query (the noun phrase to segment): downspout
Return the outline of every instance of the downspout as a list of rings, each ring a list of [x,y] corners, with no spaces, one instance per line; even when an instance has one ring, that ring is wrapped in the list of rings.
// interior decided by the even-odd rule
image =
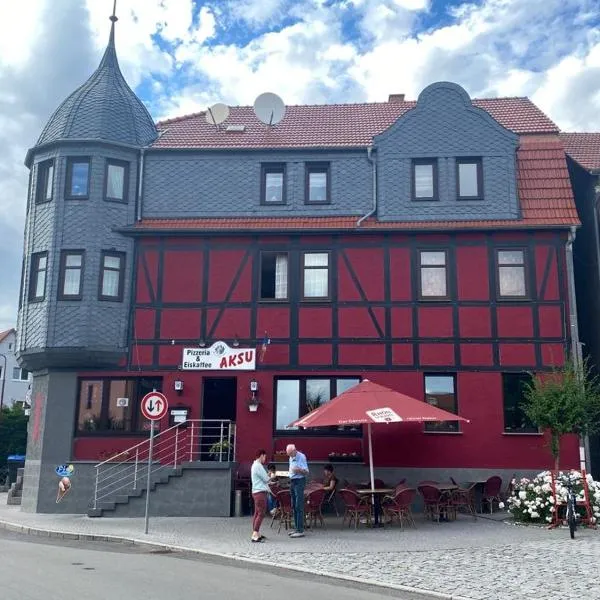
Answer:
[[[576,227],[571,225],[566,244],[566,262],[569,308],[569,324],[573,363],[577,374],[581,378],[583,363],[581,345],[579,338],[574,273],[573,250],[573,246],[576,236]],[[590,471],[589,456],[589,437],[587,435],[579,437],[579,454],[580,470]]]
[[[143,186],[144,168],[145,148],[140,148],[140,169],[138,181],[138,186],[137,211],[136,220],[141,222],[142,216],[142,196]]]
[[[377,167],[376,162],[372,156],[373,146],[369,145],[367,148],[367,159],[371,162],[372,168],[372,201],[373,199],[372,209],[358,220],[356,224],[356,228],[360,227],[364,220],[376,213],[377,207]]]

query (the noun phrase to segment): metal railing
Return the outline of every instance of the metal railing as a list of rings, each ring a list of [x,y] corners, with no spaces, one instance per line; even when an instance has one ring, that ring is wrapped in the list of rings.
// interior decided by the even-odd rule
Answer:
[[[176,469],[184,463],[203,461],[232,462],[235,458],[236,445],[235,424],[228,420],[189,420],[154,434],[151,462],[150,461],[150,438],[119,453],[96,465],[94,492],[92,504],[95,510],[100,502],[110,502],[116,495],[127,495],[145,487],[149,471],[151,475]]]

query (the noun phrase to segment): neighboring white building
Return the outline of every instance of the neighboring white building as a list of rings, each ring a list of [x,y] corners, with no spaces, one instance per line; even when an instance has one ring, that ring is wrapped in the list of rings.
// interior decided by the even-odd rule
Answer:
[[[16,331],[15,328],[0,332],[0,403],[4,406],[10,406],[16,402],[24,402],[31,382],[31,374],[24,369],[20,368],[17,362],[15,354],[16,348]]]

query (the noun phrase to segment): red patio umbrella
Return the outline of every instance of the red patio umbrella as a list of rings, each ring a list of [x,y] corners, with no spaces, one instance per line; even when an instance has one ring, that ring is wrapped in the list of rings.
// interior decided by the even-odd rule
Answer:
[[[371,488],[374,489],[374,472],[372,450],[372,424],[386,424],[396,422],[455,421],[469,421],[462,417],[431,405],[426,402],[419,400],[377,384],[365,379],[360,383],[349,389],[291,424],[291,426],[306,427],[315,427],[341,425],[367,424],[368,428],[369,457],[370,465]]]

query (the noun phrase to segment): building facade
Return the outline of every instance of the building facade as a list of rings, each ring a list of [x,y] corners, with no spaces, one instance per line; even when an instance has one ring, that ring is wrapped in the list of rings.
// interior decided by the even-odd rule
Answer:
[[[31,379],[31,375],[27,370],[20,367],[16,357],[16,333],[15,329],[10,329],[0,333],[0,406],[9,407],[16,403],[23,403],[27,400]]]
[[[291,430],[288,423],[366,377],[470,419],[466,424],[394,425],[373,432],[378,467],[393,477],[402,473],[414,481],[442,474],[469,477],[538,471],[552,464],[546,440],[521,413],[522,387],[531,375],[561,364],[576,328],[569,259],[573,230],[579,225],[563,146],[554,123],[526,98],[472,100],[456,83],[439,82],[424,89],[415,103],[397,95],[382,103],[291,107],[277,126],[264,126],[248,107],[233,108],[225,124],[214,126],[201,113],[155,124],[121,75],[116,58],[113,21],[109,45],[97,72],[58,108],[25,161],[31,172],[19,322],[20,363],[35,374],[22,507],[28,511],[74,510],[54,503],[55,465],[71,460],[82,475],[77,485],[91,494],[90,467],[148,437],[148,423],[140,414],[139,401],[146,391],[161,390],[191,419],[228,419],[236,424],[235,463],[247,463],[262,446],[276,458],[293,441],[316,463],[343,458],[359,473],[367,458],[361,429]],[[565,467],[578,466],[578,442],[565,438],[561,456]],[[233,357],[206,368],[219,351]]]

